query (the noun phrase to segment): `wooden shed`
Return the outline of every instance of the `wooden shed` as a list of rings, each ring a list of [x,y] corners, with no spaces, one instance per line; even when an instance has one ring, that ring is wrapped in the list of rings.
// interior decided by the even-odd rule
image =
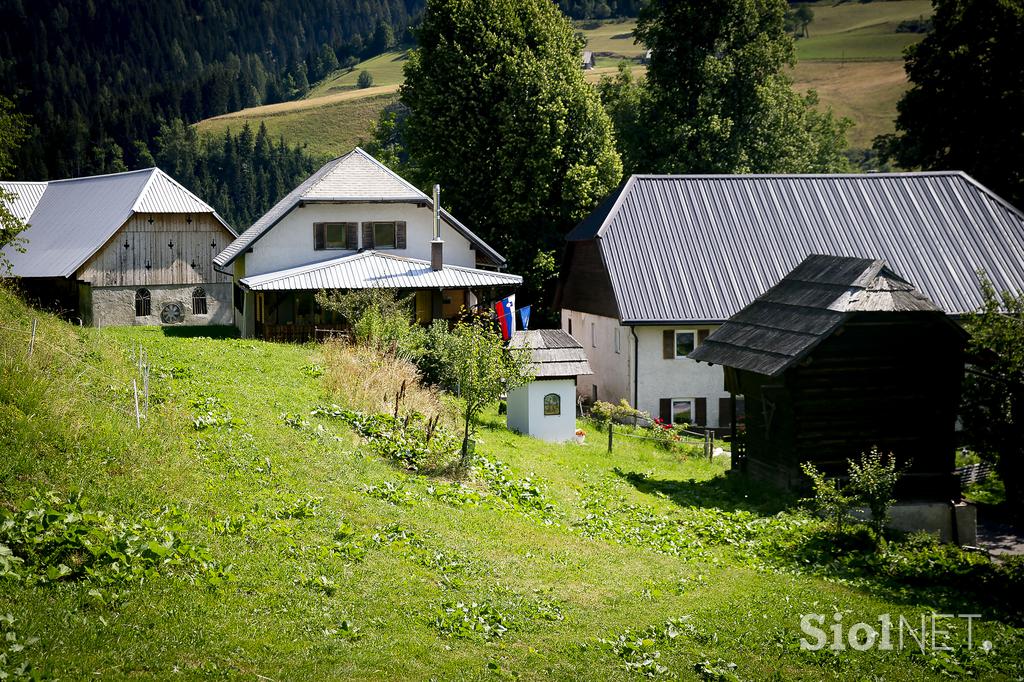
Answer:
[[[848,460],[873,447],[893,453],[908,470],[896,494],[902,499],[949,501],[959,496],[959,483],[954,474],[956,411],[964,365],[965,332],[917,289],[879,260],[811,255],[758,299],[739,311],[689,355],[694,359],[724,366],[726,390],[745,399],[744,429],[734,447],[733,467],[794,490],[805,486],[800,464],[811,461],[830,475],[843,476]]]

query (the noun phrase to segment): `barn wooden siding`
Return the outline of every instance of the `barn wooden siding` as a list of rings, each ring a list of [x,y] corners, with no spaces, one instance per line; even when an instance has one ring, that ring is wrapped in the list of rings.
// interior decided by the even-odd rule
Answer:
[[[168,284],[198,284],[231,281],[231,277],[216,271],[213,266],[213,260],[233,239],[229,232],[210,214],[136,214],[77,272],[77,279],[90,283],[94,286],[142,286]],[[148,259],[151,268],[145,268]]]
[[[959,492],[954,476],[956,407],[963,370],[962,339],[939,313],[864,313],[849,320],[841,331],[820,344],[807,360],[775,378],[743,370],[727,372],[727,389],[745,396],[747,472],[794,489],[805,485],[799,463],[812,462],[829,475],[842,475],[846,473],[847,461],[876,446],[895,455],[901,466],[909,467],[898,491],[900,498],[953,499]]]

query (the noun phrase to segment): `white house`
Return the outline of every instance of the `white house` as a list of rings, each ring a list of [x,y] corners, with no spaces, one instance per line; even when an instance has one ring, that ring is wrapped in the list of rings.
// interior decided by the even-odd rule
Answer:
[[[508,392],[507,405],[507,424],[509,429],[547,441],[560,442],[571,440],[576,434],[576,414],[577,376],[592,374],[585,353],[578,342],[563,330],[514,331],[509,343],[510,348],[529,349],[534,378],[530,383]]]
[[[921,173],[834,175],[633,176],[567,236],[568,243],[555,304],[562,309],[562,328],[582,343],[594,373],[577,388],[586,399],[614,402],[622,400],[663,419],[723,428],[731,425],[732,409],[721,368],[686,358],[715,329],[764,292],[811,253],[885,259],[949,315],[962,315],[982,304],[977,272],[983,269],[998,290],[1024,291],[1024,214],[962,172]]]
[[[434,200],[358,148],[329,162],[282,199],[216,258],[217,267],[233,275],[239,326],[244,336],[257,336],[270,339],[303,339],[312,337],[318,328],[343,328],[346,323],[315,305],[315,291],[390,288],[414,294],[418,321],[455,317],[463,307],[470,308],[504,297],[523,281],[519,276],[504,273],[505,259],[444,209],[434,210]]]
[[[11,262],[11,272],[27,295],[41,305],[94,326],[170,324],[233,324],[230,277],[214,269],[213,258],[237,236],[211,207],[156,167],[142,170],[45,182],[0,182],[0,187],[16,196],[10,207],[15,215],[31,224],[23,233],[25,253],[8,247],[3,254]]]

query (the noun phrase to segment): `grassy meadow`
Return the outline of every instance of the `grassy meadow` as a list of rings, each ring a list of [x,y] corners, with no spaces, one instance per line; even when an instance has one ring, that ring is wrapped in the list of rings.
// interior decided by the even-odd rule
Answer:
[[[851,148],[869,148],[875,136],[893,131],[897,102],[907,86],[902,59],[903,48],[923,38],[921,34],[895,32],[900,21],[931,15],[930,0],[891,0],[870,2],[813,2],[814,20],[809,27],[809,37],[797,40],[798,63],[792,73],[797,90],[816,89],[823,107],[831,107],[838,115],[850,117],[856,124],[849,134]],[[369,137],[381,110],[397,98],[397,90],[403,79],[402,67],[407,57],[407,50],[397,49],[364,61],[351,69],[341,69],[314,86],[303,100],[255,107],[201,121],[195,125],[201,133],[222,134],[226,128],[238,129],[246,122],[255,127],[262,121],[273,135],[282,135],[291,143],[303,144],[313,153],[328,158],[342,154]],[[646,68],[638,63],[646,48],[633,42],[636,19],[581,23],[579,29],[587,39],[587,49],[596,52],[597,66],[585,74],[588,81],[596,84],[603,76],[614,75],[621,60],[633,61],[635,74],[642,75]],[[356,81],[363,69],[374,75],[373,87],[359,90]]]
[[[1010,679],[1024,674],[1019,610],[998,582],[983,583],[997,598],[969,588],[988,564],[924,544],[891,545],[877,560],[922,570],[917,583],[869,578],[857,566],[823,560],[819,521],[789,508],[789,498],[725,475],[725,463],[622,438],[611,455],[591,424],[587,445],[551,445],[510,433],[493,407],[480,422],[474,468],[465,476],[417,473],[394,465],[338,417],[344,409],[388,410],[403,369],[390,360],[347,359],[343,346],[287,345],[231,338],[230,330],[135,328],[100,330],[76,328],[22,306],[6,289],[0,289],[0,622],[6,648],[0,656],[0,678],[109,679],[589,679],[636,680],[652,677],[704,680],[861,679],[913,680],[965,675]],[[983,614],[972,635],[992,644],[991,652],[964,648],[964,626],[950,622],[953,651],[800,651],[799,619],[804,613],[841,614],[851,623],[889,613],[916,619],[933,611]],[[139,380],[139,350],[151,368],[146,416],[137,430],[131,379]],[[449,399],[411,385],[410,403],[451,420]],[[27,355],[32,319],[40,320],[32,356]]]

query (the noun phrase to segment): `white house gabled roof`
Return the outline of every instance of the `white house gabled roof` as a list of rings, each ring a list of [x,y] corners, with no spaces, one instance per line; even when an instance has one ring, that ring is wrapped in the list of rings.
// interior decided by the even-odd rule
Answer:
[[[31,225],[21,236],[27,241],[25,254],[9,249],[5,254],[11,263],[13,275],[23,277],[67,277],[72,275],[118,231],[134,213],[212,214],[230,233],[236,234],[216,213],[214,209],[156,167],[137,171],[36,183],[0,182],[0,187],[19,196],[11,204],[12,210]]]
[[[357,146],[352,152],[328,162],[283,198],[230,245],[214,258],[214,263],[221,268],[231,263],[293,210],[304,203],[414,203],[432,206],[432,199]],[[440,210],[441,219],[469,240],[475,248],[488,256],[498,265],[506,263],[503,257],[445,210]]]
[[[355,254],[317,263],[244,278],[239,281],[245,287],[253,291],[385,288],[406,289],[455,289],[522,284],[522,277],[505,273],[448,265],[437,271],[433,270],[429,261],[370,251]]]

